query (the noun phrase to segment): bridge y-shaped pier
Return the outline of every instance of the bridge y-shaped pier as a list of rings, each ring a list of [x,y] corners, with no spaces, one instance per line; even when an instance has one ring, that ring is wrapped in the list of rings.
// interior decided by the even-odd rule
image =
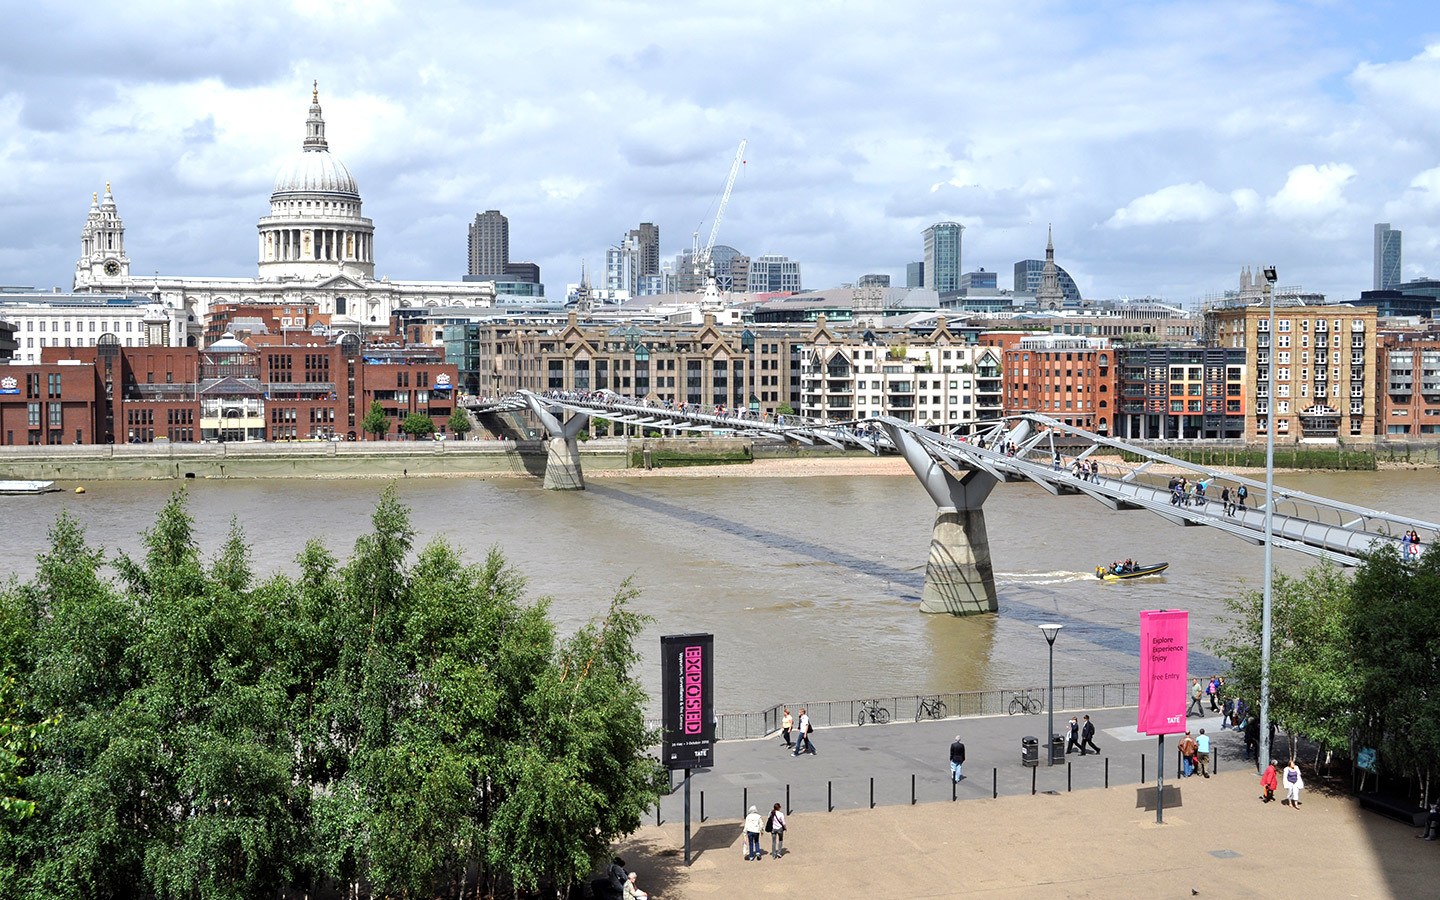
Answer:
[[[927,612],[966,615],[997,611],[998,603],[982,504],[1001,481],[1031,481],[1055,495],[1086,496],[1114,510],[1146,510],[1176,525],[1211,527],[1256,545],[1265,543],[1265,506],[1273,504],[1273,545],[1352,566],[1377,544],[1401,545],[1403,533],[1415,530],[1426,545],[1440,538],[1440,525],[1279,487],[1267,498],[1263,482],[1174,458],[1032,413],[977,425],[971,435],[960,437],[940,433],[887,416],[844,422],[820,422],[793,417],[772,419],[659,405],[609,393],[540,395],[524,392],[500,400],[470,405],[478,413],[530,409],[549,434],[545,488],[584,489],[576,438],[591,416],[663,431],[698,433],[721,431],[760,439],[861,448],[872,453],[899,452],[937,506],[920,609]],[[1179,502],[1155,468],[1210,484],[1208,498]],[[1255,505],[1226,511],[1215,496],[1222,485],[1235,490],[1244,485]],[[1094,456],[1104,446],[1143,461],[1125,462],[1125,457]]]

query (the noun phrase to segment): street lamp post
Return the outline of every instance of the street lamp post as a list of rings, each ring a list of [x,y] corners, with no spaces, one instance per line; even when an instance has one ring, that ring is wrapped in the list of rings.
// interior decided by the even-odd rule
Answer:
[[[1053,766],[1055,762],[1053,750],[1054,732],[1053,724],[1054,716],[1054,653],[1053,648],[1056,637],[1063,626],[1059,624],[1047,623],[1038,625],[1049,645],[1049,670],[1047,700],[1047,732],[1045,742],[1045,751],[1047,758],[1047,765]]]
[[[1263,579],[1260,689],[1259,751],[1256,768],[1263,768],[1271,757],[1269,721],[1269,676],[1272,635],[1272,621],[1273,552],[1274,468],[1275,400],[1272,387],[1267,398],[1266,485],[1266,503],[1264,517],[1264,568]],[[1275,298],[1277,278],[1276,268],[1270,265],[1262,271],[1269,287],[1268,336],[1267,372],[1273,373],[1275,356]],[[1273,385],[1275,380],[1271,378],[1267,383]]]

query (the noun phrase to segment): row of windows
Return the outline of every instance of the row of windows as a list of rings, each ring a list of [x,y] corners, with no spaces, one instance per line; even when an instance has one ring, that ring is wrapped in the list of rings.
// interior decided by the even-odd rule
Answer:
[[[18,331],[57,332],[86,332],[95,333],[116,332],[133,332],[143,330],[136,319],[114,320],[73,320],[69,319],[57,320],[24,318],[14,320],[18,326]]]

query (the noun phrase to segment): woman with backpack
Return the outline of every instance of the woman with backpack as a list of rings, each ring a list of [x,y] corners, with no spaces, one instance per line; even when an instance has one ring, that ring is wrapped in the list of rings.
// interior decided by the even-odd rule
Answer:
[[[784,835],[786,828],[785,816],[780,803],[776,802],[770,812],[765,824],[765,830],[771,834],[771,857],[778,860],[784,853]]]

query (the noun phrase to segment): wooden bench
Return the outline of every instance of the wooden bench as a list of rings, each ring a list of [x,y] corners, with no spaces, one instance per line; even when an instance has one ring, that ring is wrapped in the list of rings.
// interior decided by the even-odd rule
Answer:
[[[1425,827],[1428,811],[1413,804],[1410,800],[1371,792],[1359,794],[1359,802],[1362,809],[1367,809],[1388,817],[1419,827]]]

